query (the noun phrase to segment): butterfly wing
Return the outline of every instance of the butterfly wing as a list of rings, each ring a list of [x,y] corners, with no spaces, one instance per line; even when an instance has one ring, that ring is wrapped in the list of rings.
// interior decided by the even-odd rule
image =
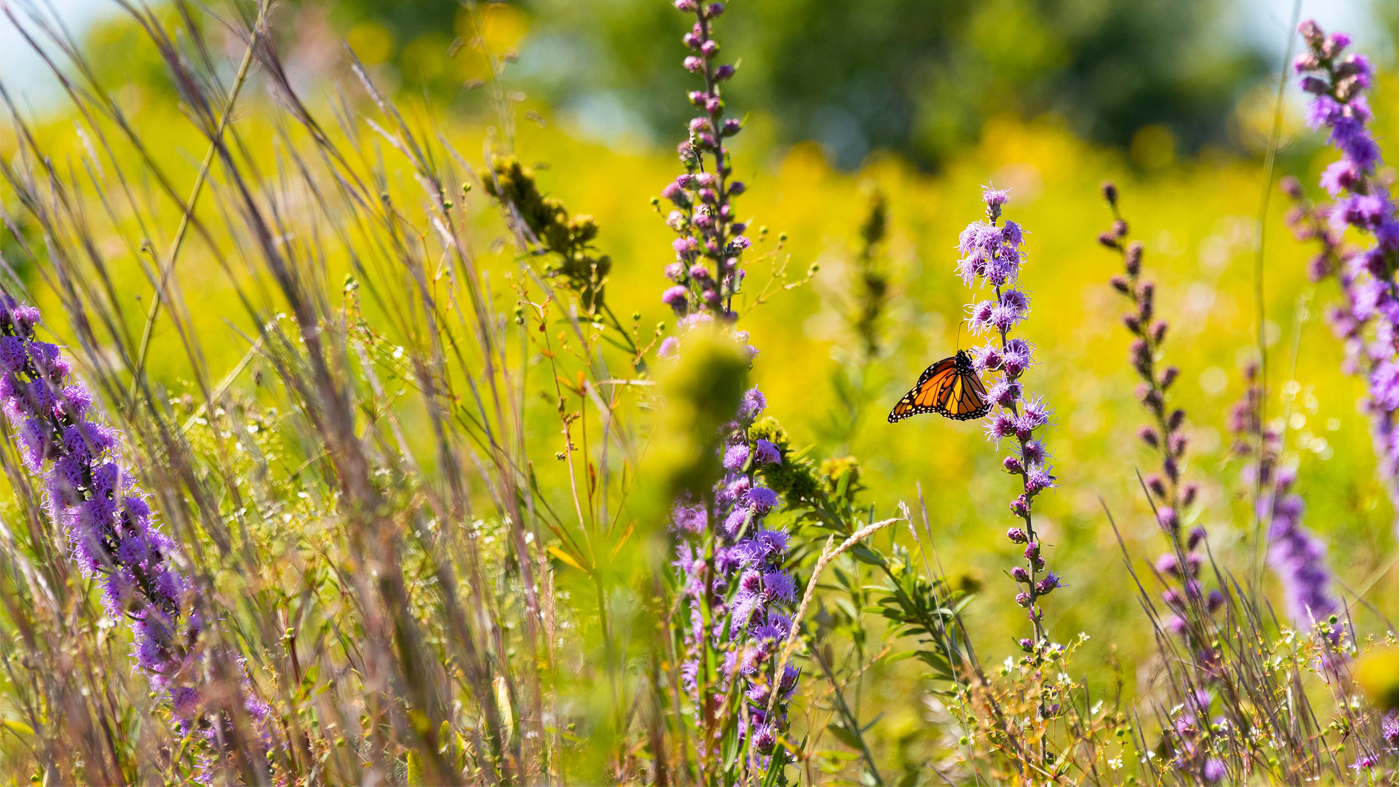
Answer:
[[[959,377],[954,358],[948,358],[929,366],[920,377],[918,382],[896,405],[888,416],[888,422],[894,423],[914,415],[931,412],[940,412],[939,403],[947,400],[948,393]]]
[[[973,420],[981,418],[990,411],[992,404],[987,397],[987,392],[975,370],[968,368],[957,368],[956,373],[956,381],[942,389],[933,409],[941,415],[956,420]]]

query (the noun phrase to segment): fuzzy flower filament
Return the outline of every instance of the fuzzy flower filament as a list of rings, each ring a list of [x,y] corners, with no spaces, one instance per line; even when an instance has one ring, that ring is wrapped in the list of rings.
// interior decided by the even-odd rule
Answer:
[[[1008,194],[988,188],[983,194],[987,220],[973,222],[960,234],[957,273],[968,287],[990,286],[991,297],[968,305],[970,330],[977,335],[992,334],[992,340],[974,352],[975,366],[991,376],[988,394],[996,409],[985,425],[989,440],[1009,440],[1014,448],[1003,460],[1003,467],[1020,480],[1021,492],[1009,507],[1022,524],[1007,531],[1008,540],[1023,547],[1024,566],[1016,566],[1011,573],[1018,586],[1015,602],[1026,609],[1035,637],[1031,650],[1037,650],[1047,643],[1040,600],[1060,586],[1060,577],[1052,572],[1042,577],[1046,565],[1040,541],[1033,524],[1032,507],[1038,495],[1056,485],[1046,449],[1036,435],[1049,421],[1049,409],[1039,397],[1027,400],[1020,380],[1032,363],[1032,348],[1025,340],[1011,336],[1012,329],[1028,317],[1029,297],[1017,286],[1019,273],[1024,260],[1022,228],[1013,221],[999,222]]]

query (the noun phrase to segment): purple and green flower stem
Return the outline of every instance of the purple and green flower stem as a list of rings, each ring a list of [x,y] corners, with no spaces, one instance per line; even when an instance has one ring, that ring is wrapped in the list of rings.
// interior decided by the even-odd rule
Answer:
[[[750,746],[750,762],[763,769],[787,729],[787,706],[796,688],[799,670],[791,664],[776,676],[778,653],[793,626],[790,616],[796,597],[796,583],[783,566],[788,554],[788,533],[765,526],[765,518],[779,504],[777,493],[759,483],[755,473],[761,466],[782,464],[781,451],[768,440],[749,438],[749,428],[767,405],[757,388],[746,393],[735,421],[726,428],[723,462],[725,475],[707,501],[678,501],[672,509],[672,525],[679,538],[676,561],[689,622],[682,636],[687,650],[681,675],[697,707],[702,730],[696,747],[703,783],[717,774],[723,728],[717,717],[735,680],[742,679],[747,724],[739,733]],[[744,184],[733,180],[727,140],[740,131],[740,121],[726,118],[721,85],[735,73],[732,65],[717,63],[719,46],[713,37],[713,23],[723,12],[723,4],[676,0],[675,7],[697,19],[682,41],[694,53],[684,58],[683,67],[703,78],[703,89],[689,93],[690,102],[701,111],[689,124],[689,137],[677,149],[686,171],[662,189],[661,196],[674,205],[665,222],[677,235],[672,244],[675,258],[664,271],[671,283],[661,298],[676,313],[680,333],[699,323],[737,321],[732,299],[740,291],[744,275],[740,260],[750,244],[735,213],[735,198],[744,192]],[[674,355],[680,342],[672,335],[658,349],[663,359]],[[781,688],[770,718],[767,700],[775,683]],[[709,674],[710,654],[723,653],[717,674]],[[745,342],[748,334],[735,332]]]
[[[703,89],[690,92],[687,98],[701,113],[689,122],[689,138],[679,145],[678,154],[687,171],[663,188],[661,195],[675,206],[665,221],[678,236],[672,245],[677,258],[666,269],[666,276],[675,284],[664,292],[663,299],[680,316],[701,312],[733,321],[732,301],[744,278],[740,258],[751,242],[742,234],[747,226],[737,218],[733,202],[745,189],[744,183],[733,180],[730,153],[725,141],[740,132],[741,124],[737,119],[726,119],[721,85],[734,75],[734,66],[718,63],[719,46],[713,37],[712,23],[723,13],[723,4],[676,0],[676,9],[695,15],[696,23],[682,41],[693,53],[682,62],[687,70],[703,77]]]
[[[46,513],[65,532],[71,556],[81,572],[100,584],[105,611],[111,618],[125,621],[133,636],[133,659],[148,678],[152,691],[164,696],[179,725],[187,731],[197,731],[212,742],[227,732],[221,724],[205,724],[202,695],[188,678],[200,656],[197,641],[205,622],[190,612],[192,587],[172,563],[178,547],[154,522],[152,510],[121,459],[118,434],[100,423],[90,392],[74,378],[70,365],[56,345],[38,340],[35,329],[42,319],[39,310],[0,292],[0,405],[16,435],[25,467],[41,479]],[[244,685],[244,707],[256,723],[262,721],[269,709]]]
[[[1249,487],[1258,486],[1267,491],[1258,499],[1259,519],[1268,523],[1268,562],[1284,589],[1287,611],[1296,625],[1310,628],[1325,622],[1327,635],[1333,646],[1340,642],[1342,626],[1330,618],[1342,609],[1333,591],[1333,577],[1327,565],[1325,544],[1302,524],[1304,501],[1293,490],[1297,471],[1280,465],[1281,435],[1263,423],[1261,406],[1265,391],[1258,379],[1258,368],[1250,364],[1243,369],[1247,388],[1231,410],[1228,427],[1236,436],[1234,453],[1246,457],[1253,456],[1252,445],[1263,446],[1256,462],[1246,465],[1242,478]]]
[[[1313,266],[1314,276],[1335,275],[1344,290],[1345,303],[1330,315],[1334,332],[1344,343],[1348,357],[1345,368],[1364,376],[1368,390],[1363,406],[1372,419],[1373,440],[1385,485],[1393,500],[1397,494],[1396,477],[1400,470],[1400,423],[1396,423],[1400,402],[1400,298],[1396,278],[1400,249],[1400,230],[1394,198],[1376,176],[1381,160],[1379,147],[1367,126],[1373,118],[1366,96],[1374,81],[1373,67],[1364,55],[1345,52],[1351,41],[1345,33],[1326,35],[1314,21],[1305,21],[1298,29],[1309,49],[1294,61],[1302,89],[1311,96],[1306,119],[1312,129],[1328,129],[1328,140],[1343,156],[1324,170],[1319,183],[1335,201],[1324,209],[1330,229],[1321,234],[1325,254],[1337,253],[1342,235],[1348,227],[1367,240],[1363,247],[1340,253],[1339,265]]]
[[[1177,585],[1164,591],[1161,598],[1172,612],[1163,625],[1173,633],[1187,638],[1190,634],[1189,619],[1215,613],[1226,601],[1219,591],[1204,593],[1199,577],[1204,560],[1195,550],[1204,543],[1206,532],[1202,527],[1193,528],[1183,539],[1181,523],[1196,499],[1199,486],[1182,482],[1188,440],[1184,430],[1187,414],[1180,408],[1168,408],[1169,390],[1181,372],[1175,365],[1158,370],[1157,365],[1169,326],[1155,314],[1155,284],[1142,278],[1143,243],[1136,241],[1127,242],[1128,226],[1119,212],[1117,186],[1107,181],[1101,189],[1114,217],[1113,225],[1097,239],[1101,245],[1119,253],[1124,271],[1111,277],[1110,285],[1130,302],[1131,310],[1121,318],[1124,326],[1134,338],[1130,346],[1130,364],[1142,381],[1136,389],[1137,398],[1153,419],[1137,432],[1140,440],[1160,456],[1161,471],[1150,473],[1144,482],[1153,498],[1157,524],[1170,543],[1171,550],[1159,556],[1154,567],[1164,579]],[[1208,642],[1214,627],[1202,619],[1197,633]],[[1194,649],[1210,655],[1210,645],[1199,641]]]
[[[968,307],[970,329],[976,336],[991,332],[996,338],[973,353],[977,370],[995,375],[987,394],[997,409],[985,427],[990,440],[1014,439],[1013,451],[1003,459],[1003,467],[1020,481],[1021,493],[1009,506],[1022,525],[1008,530],[1007,536],[1014,544],[1023,545],[1024,566],[1012,568],[1011,577],[1019,584],[1016,603],[1026,609],[1035,639],[1022,639],[1019,644],[1027,653],[1040,654],[1048,642],[1043,622],[1044,613],[1040,600],[1062,585],[1058,573],[1047,570],[1040,538],[1033,527],[1032,508],[1037,495],[1056,485],[1045,446],[1034,434],[1049,422],[1050,411],[1039,397],[1028,399],[1023,395],[1021,379],[1032,363],[1032,346],[1023,339],[1010,337],[1011,329],[1025,319],[1029,311],[1029,297],[1017,286],[1019,273],[1024,261],[1022,229],[1012,220],[998,225],[1008,194],[988,188],[983,193],[987,221],[973,222],[960,234],[958,274],[966,286],[991,286],[994,298],[975,302]]]

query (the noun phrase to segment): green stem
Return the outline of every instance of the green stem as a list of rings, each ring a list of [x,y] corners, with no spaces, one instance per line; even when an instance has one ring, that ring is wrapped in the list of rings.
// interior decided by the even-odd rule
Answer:
[[[252,36],[223,107],[213,138],[203,160],[179,225],[173,239],[147,314],[128,393],[129,399],[134,400],[138,384],[142,376],[155,324],[163,304],[163,296],[191,222],[196,203],[206,182],[224,132],[231,121],[234,105],[250,70],[258,38],[264,25],[268,0],[259,0],[257,19],[252,30]]]

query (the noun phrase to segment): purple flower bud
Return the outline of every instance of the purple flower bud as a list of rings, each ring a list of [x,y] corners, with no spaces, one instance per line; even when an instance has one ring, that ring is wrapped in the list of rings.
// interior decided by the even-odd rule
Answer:
[[[1008,529],[1005,536],[1012,542],[1018,544],[1022,544],[1027,542],[1027,535],[1022,529],[1014,527]]]
[[[1151,447],[1156,448],[1159,444],[1157,432],[1151,427],[1145,426],[1140,428],[1138,435],[1142,441]]]
[[[1132,291],[1129,283],[1123,276],[1115,275],[1110,278],[1110,284],[1121,293],[1126,294]]]
[[[1030,575],[1024,568],[1017,566],[1012,569],[1010,573],[1013,579],[1018,582],[1026,583],[1030,583]]]
[[[1118,197],[1118,191],[1115,184],[1111,181],[1104,181],[1101,186],[1101,190],[1104,198],[1111,206],[1116,205]]]
[[[1039,542],[1031,541],[1026,546],[1023,555],[1027,560],[1033,560],[1037,559],[1040,553],[1040,546]]]
[[[1168,458],[1163,461],[1163,469],[1169,479],[1175,482],[1179,480],[1179,468],[1177,463],[1173,458]]]
[[[1016,419],[1009,411],[1001,410],[986,424],[986,432],[989,439],[996,440],[1012,436],[1016,433]]]
[[[1166,490],[1164,482],[1161,476],[1156,474],[1150,474],[1147,479],[1147,485],[1152,492],[1160,498],[1165,496]]]
[[[719,2],[713,2],[707,6],[706,15],[712,18],[720,16],[724,10],[723,4]]]
[[[989,399],[1005,408],[1012,408],[1021,398],[1021,387],[1019,383],[998,380],[989,387],[988,394]]]
[[[1303,91],[1316,95],[1327,95],[1331,90],[1330,86],[1323,80],[1315,76],[1310,75],[1303,78],[1300,82],[1300,86]]]
[[[770,725],[764,724],[753,731],[753,745],[760,753],[765,754],[771,753],[776,745],[777,739],[777,734],[774,728]]]
[[[1060,577],[1056,572],[1051,571],[1042,579],[1036,584],[1036,589],[1037,595],[1046,595],[1061,586]]]
[[[1159,379],[1159,387],[1164,390],[1168,389],[1176,380],[1180,373],[1179,367],[1169,366],[1162,373]],[[1184,412],[1178,411],[1176,412],[1181,412],[1184,419]],[[1175,417],[1175,412],[1172,416]],[[1174,429],[1178,427],[1171,427]]]
[[[732,472],[737,472],[743,469],[747,463],[749,458],[749,447],[745,444],[732,446],[726,450],[723,461],[724,468]]]
[[[1013,456],[1008,456],[1003,459],[1003,466],[1006,471],[1015,474],[1020,474],[1024,472],[1024,467],[1019,459]]]
[[[1053,487],[1055,478],[1045,469],[1039,466],[1033,466],[1027,469],[1024,487],[1028,496],[1037,494],[1045,489]]]
[[[1323,42],[1324,35],[1320,27],[1316,21],[1309,19],[1300,23],[1298,27],[1298,32],[1307,44],[1312,47],[1317,47]]]
[[[683,62],[683,67],[688,71],[694,73],[698,73],[702,71],[704,67],[704,60],[697,56],[686,56]]]
[[[675,285],[665,290],[662,296],[662,302],[670,306],[678,313],[682,313],[686,310],[688,303],[688,291],[686,287],[682,285]]]
[[[1208,612],[1213,613],[1225,604],[1225,597],[1219,590],[1213,590],[1207,595],[1206,604]]]
[[[1171,435],[1168,439],[1168,450],[1171,456],[1176,457],[1180,457],[1184,454],[1188,441],[1187,435],[1178,432]]]
[[[1179,522],[1176,511],[1171,507],[1161,507],[1157,512],[1160,525],[1165,529],[1170,530],[1174,530],[1179,526]]]
[[[1028,653],[1033,652],[1035,648],[1035,644],[1033,640],[1029,638],[1023,638],[1018,641],[1018,644],[1024,652]]]
[[[1131,277],[1135,277],[1140,273],[1143,250],[1143,244],[1139,241],[1134,241],[1127,246],[1125,252],[1125,270]]]
[[[750,507],[756,515],[761,516],[765,514],[777,505],[779,501],[777,494],[773,490],[761,486],[751,488],[746,495]]]
[[[1022,607],[1028,607],[1033,603],[1033,597],[1028,593],[1023,591],[1016,594],[1015,600],[1018,605]]]
[[[685,12],[693,12],[696,6],[694,0],[676,0],[673,4],[678,11]]]
[[[735,196],[743,194],[746,191],[745,184],[739,181],[734,181],[729,186],[728,190],[731,195]]]
[[[1029,464],[1044,464],[1049,455],[1042,442],[1038,441],[1028,441],[1022,448],[1022,459]]]
[[[1025,517],[1029,515],[1030,509],[1029,499],[1024,493],[1010,503],[1010,507],[1011,511],[1018,516]]]
[[[1199,487],[1194,484],[1188,484],[1183,488],[1182,497],[1182,502],[1184,506],[1191,506],[1195,501],[1198,495]],[[1204,531],[1200,528],[1196,528],[1192,530],[1193,536],[1199,529],[1203,535]]]

